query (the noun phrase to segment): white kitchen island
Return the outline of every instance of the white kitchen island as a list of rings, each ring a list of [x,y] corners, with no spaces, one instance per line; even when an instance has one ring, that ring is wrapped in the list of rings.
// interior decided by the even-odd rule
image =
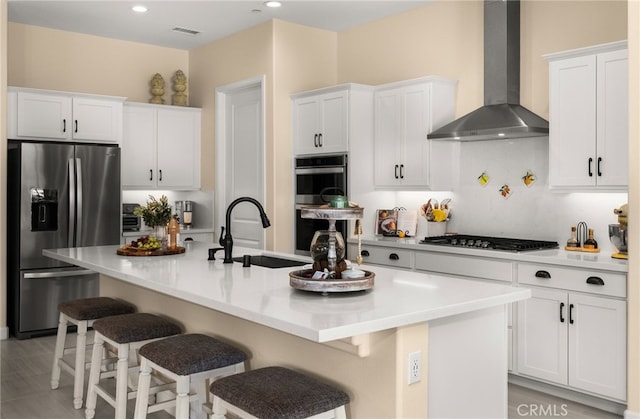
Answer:
[[[350,418],[507,418],[507,305],[530,297],[530,290],[449,277],[375,267],[363,267],[376,273],[375,285],[372,290],[324,295],[290,288],[288,273],[296,268],[269,269],[257,266],[243,268],[241,263],[223,264],[221,260],[207,261],[209,244],[193,242],[181,255],[146,257],[119,256],[115,253],[118,246],[109,246],[45,250],[44,255],[101,273],[101,295],[121,298],[135,304],[139,310],[168,316],[181,323],[186,331],[208,333],[238,346],[249,353],[249,368],[277,365],[287,366],[317,377],[348,392],[351,398],[347,411]],[[408,385],[410,354],[421,352],[421,381]],[[235,247],[234,256],[261,253],[255,250]]]

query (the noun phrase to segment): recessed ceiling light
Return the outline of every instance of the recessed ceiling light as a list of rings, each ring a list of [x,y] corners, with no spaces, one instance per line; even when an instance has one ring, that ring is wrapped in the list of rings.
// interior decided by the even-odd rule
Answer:
[[[139,5],[135,5],[137,6],[133,6],[132,9],[133,11],[139,13],[143,13],[147,12],[147,8],[145,6]]]
[[[268,7],[272,7],[274,8],[281,7],[282,3],[279,1],[267,1],[263,3],[265,4],[264,5]]]

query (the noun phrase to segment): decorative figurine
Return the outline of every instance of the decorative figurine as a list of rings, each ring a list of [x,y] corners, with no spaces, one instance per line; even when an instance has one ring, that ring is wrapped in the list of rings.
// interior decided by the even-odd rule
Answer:
[[[151,81],[151,88],[152,98],[150,99],[150,103],[157,104],[164,104],[165,100],[163,99],[165,83],[163,77],[157,72],[153,77]]]
[[[187,96],[185,92],[186,90],[187,78],[181,70],[177,70],[173,79],[173,89],[176,93],[172,97],[172,104],[176,106],[187,106]]]

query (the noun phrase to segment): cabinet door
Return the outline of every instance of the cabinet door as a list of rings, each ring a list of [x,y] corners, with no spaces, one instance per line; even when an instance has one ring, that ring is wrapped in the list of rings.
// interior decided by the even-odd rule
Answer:
[[[158,187],[165,188],[196,189],[200,187],[200,155],[199,142],[200,131],[199,127],[200,121],[199,113],[191,110],[171,109],[157,109],[157,151]]]
[[[518,340],[517,351],[518,355],[517,362],[519,373],[561,384],[567,384],[567,330],[568,318],[567,293],[565,292],[532,288],[532,298],[518,303],[518,311],[517,332]]]
[[[155,188],[157,179],[156,164],[156,112],[153,108],[131,105],[125,105],[124,110],[124,129],[121,154],[122,185],[126,188]]]
[[[301,155],[318,153],[318,138],[320,131],[320,102],[317,96],[312,97],[296,99],[293,104],[293,119],[294,151],[295,155]]]
[[[628,186],[628,73],[627,50],[619,50],[598,55],[597,64],[598,79],[597,84],[597,95],[598,99],[597,106],[598,119],[597,126],[597,147],[598,171],[597,184],[603,186]]]
[[[321,117],[320,128],[318,140],[318,150],[323,153],[327,153],[348,152],[348,139],[349,95],[347,91],[338,92],[322,95],[320,99]]]
[[[401,182],[403,186],[427,186],[429,182],[429,143],[426,137],[430,127],[428,111],[430,100],[430,88],[425,85],[419,85],[414,87],[406,88],[401,92],[403,115],[402,121],[403,143],[399,150],[401,163]]]
[[[399,135],[402,128],[402,117],[400,89],[393,89],[377,92],[375,93],[374,142],[374,172],[375,184],[377,187],[398,186],[400,179],[400,162],[397,157],[400,140]]]
[[[581,389],[605,396],[621,400],[626,400],[626,302],[612,299],[575,294],[569,294],[569,385]]]
[[[83,140],[103,142],[120,142],[122,137],[123,106],[122,102],[80,97],[77,97],[73,99],[73,118],[72,135],[75,140]]]
[[[70,96],[25,92],[18,92],[17,97],[17,135],[20,137],[30,137],[59,140],[71,140],[72,124],[71,116],[72,108],[72,100]]]
[[[596,56],[586,56],[550,62],[550,90],[549,105],[550,109],[549,174],[550,186],[560,187],[575,186],[582,187],[595,185],[596,175]]]

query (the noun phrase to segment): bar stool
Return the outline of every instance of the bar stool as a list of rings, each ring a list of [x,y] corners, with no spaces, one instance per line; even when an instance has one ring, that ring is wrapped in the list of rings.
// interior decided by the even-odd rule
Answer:
[[[95,414],[95,409],[98,395],[115,408],[115,419],[125,419],[127,399],[135,397],[135,391],[128,391],[129,353],[134,353],[142,346],[155,340],[179,334],[181,330],[177,324],[158,316],[147,313],[134,313],[107,317],[95,321],[93,325],[95,333],[87,395],[85,415],[87,419],[92,419]],[[115,375],[116,381],[115,397],[99,384],[101,378],[113,377],[113,373],[101,373],[100,369],[103,363],[103,350],[106,342],[117,355],[117,363]]]
[[[135,307],[131,304],[106,297],[76,299],[60,303],[58,307],[60,314],[51,377],[51,389],[58,389],[59,383],[61,369],[74,376],[74,409],[81,409],[83,402],[84,378],[85,369],[86,339],[87,329],[92,326],[95,320],[109,316],[135,312]],[[68,327],[69,323],[76,325],[77,329],[76,343],[75,347],[65,348]],[[64,355],[75,352],[75,365],[73,366],[63,359]]]
[[[213,396],[212,419],[223,419],[228,411],[243,418],[278,419],[282,418],[293,419],[314,417],[331,418],[346,418],[345,406],[349,401],[349,396],[343,391],[322,383],[312,378],[283,367],[266,367],[222,378],[213,382],[209,388]]]
[[[207,398],[208,390],[207,382],[219,377],[244,371],[244,363],[247,358],[245,353],[234,347],[209,336],[201,334],[185,334],[164,339],[146,344],[139,349],[140,361],[140,372],[134,419],[145,419],[149,413],[175,406],[176,410],[175,417],[179,419],[188,419],[190,402],[196,401],[195,415],[199,418],[207,418],[206,414],[202,407]],[[149,392],[152,372],[156,372],[176,383],[176,399],[149,406]],[[190,395],[190,388],[198,389]]]

